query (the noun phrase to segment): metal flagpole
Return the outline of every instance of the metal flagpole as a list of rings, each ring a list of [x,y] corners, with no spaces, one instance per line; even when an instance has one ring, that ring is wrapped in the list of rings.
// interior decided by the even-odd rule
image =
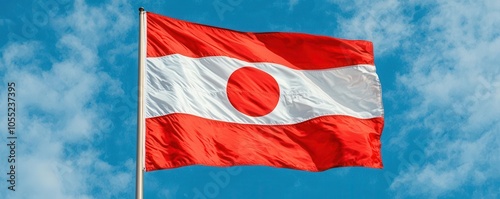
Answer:
[[[138,92],[138,106],[137,129],[137,151],[136,174],[136,199],[143,199],[143,186],[144,164],[144,142],[145,134],[144,130],[145,128],[144,113],[143,109],[144,105],[144,93],[143,89],[144,85],[144,73],[146,54],[145,27],[146,11],[145,13],[144,8],[140,7],[139,10],[139,47],[138,51],[139,53],[138,63],[139,67],[138,72],[138,83],[139,87]]]

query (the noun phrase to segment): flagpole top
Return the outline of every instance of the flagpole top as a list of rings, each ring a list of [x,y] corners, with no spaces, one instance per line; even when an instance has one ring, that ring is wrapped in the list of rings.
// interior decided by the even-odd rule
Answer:
[[[143,6],[142,8],[141,6],[139,9],[139,12],[143,12],[144,10]]]

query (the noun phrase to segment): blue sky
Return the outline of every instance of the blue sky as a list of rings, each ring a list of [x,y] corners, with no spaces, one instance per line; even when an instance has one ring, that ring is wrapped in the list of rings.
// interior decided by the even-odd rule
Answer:
[[[135,154],[136,132],[138,7],[142,6],[149,11],[185,20],[244,31],[268,32],[273,31],[292,31],[346,38],[371,40],[374,44],[377,70],[382,84],[386,123],[382,138],[382,152],[385,168],[381,170],[365,168],[339,168],[317,173],[257,166],[222,168],[195,166],[145,173],[145,198],[444,198],[500,198],[500,65],[500,2],[496,0],[470,1],[414,1],[392,0],[383,1],[311,0],[252,1],[248,0],[127,1],[121,0],[92,1],[44,0],[4,2],[0,18],[0,104],[4,113],[0,114],[1,141],[0,150],[0,195],[4,198],[133,198],[135,182]],[[7,119],[6,114],[7,82],[16,82],[17,160],[17,179],[16,192],[7,191]]]

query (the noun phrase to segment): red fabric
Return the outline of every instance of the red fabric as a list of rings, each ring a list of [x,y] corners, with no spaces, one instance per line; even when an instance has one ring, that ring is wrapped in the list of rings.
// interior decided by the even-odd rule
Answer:
[[[312,171],[322,171],[333,167],[350,166],[360,166],[376,168],[382,168],[380,137],[382,133],[384,121],[382,117],[363,119],[339,115],[330,115],[314,118],[301,123],[286,125],[267,125],[243,124],[212,120],[188,114],[172,113],[167,115],[146,119],[146,132],[145,161],[146,171],[165,169],[197,164],[215,166],[252,165],[261,165]],[[360,64],[373,64],[373,53],[371,41],[347,40],[296,33],[252,33],[240,32],[181,21],[147,12],[147,57],[155,57],[178,54],[196,58],[208,56],[226,56],[250,62],[269,62],[281,64],[294,69],[309,70],[325,69]],[[258,115],[268,109],[255,113],[247,109],[249,115]]]
[[[152,13],[147,13],[147,57],[159,57],[174,54],[181,54],[185,56],[196,58],[210,56],[226,56],[250,62],[270,62],[280,64],[294,69],[311,70],[339,67],[361,64],[367,64],[374,65],[373,50],[372,43],[368,41],[339,39],[330,37],[313,35],[298,33],[260,33],[240,32],[203,25],[188,22],[167,17]]]
[[[383,118],[359,119],[347,116],[326,116],[291,125],[266,125],[240,124],[211,120],[187,114],[171,114],[164,116],[146,119],[146,171],[165,169],[197,164],[213,166],[260,165],[314,171],[322,171],[333,167],[350,166],[360,166],[376,168],[382,168],[380,148],[380,138],[384,122]]]
[[[275,79],[270,75],[258,69],[250,67],[242,67],[230,75],[226,88],[226,91],[228,99],[235,109],[247,115],[255,117],[263,116],[271,112],[275,107],[279,100],[280,96],[279,86]],[[260,80],[258,81],[247,81],[252,78]],[[258,98],[258,101],[254,100]]]

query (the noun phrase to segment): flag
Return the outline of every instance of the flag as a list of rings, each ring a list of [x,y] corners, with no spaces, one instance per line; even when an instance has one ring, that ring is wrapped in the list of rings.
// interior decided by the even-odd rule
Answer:
[[[298,33],[260,33],[242,32],[183,21],[148,12],[146,16],[146,28],[145,109],[145,169],[149,171],[192,165],[223,166],[248,165],[259,165],[311,171],[322,171],[334,167],[355,166],[382,168],[380,139],[384,122],[380,83],[375,69],[372,43],[368,41],[339,39],[330,37]]]

